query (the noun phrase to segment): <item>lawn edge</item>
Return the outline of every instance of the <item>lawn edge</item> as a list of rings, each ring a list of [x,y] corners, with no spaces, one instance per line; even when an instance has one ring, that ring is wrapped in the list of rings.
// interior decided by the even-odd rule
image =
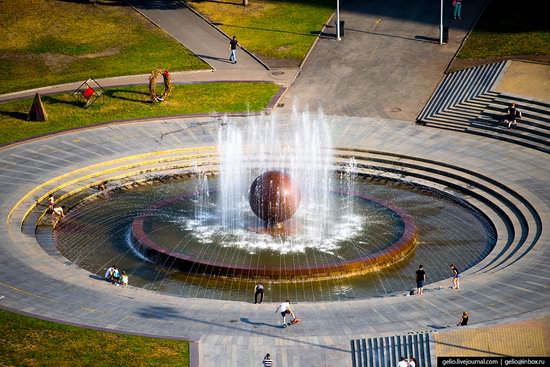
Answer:
[[[197,343],[197,341],[174,336],[162,336],[145,333],[141,333],[137,332],[114,329],[104,327],[88,325],[81,324],[69,321],[62,320],[47,316],[41,315],[37,315],[26,311],[20,310],[4,305],[0,305],[0,310],[17,314],[23,316],[64,325],[69,326],[93,330],[105,332],[114,333],[132,336],[138,336],[157,339],[178,340],[182,341],[186,341],[190,343],[189,351],[191,352],[191,343]]]
[[[208,118],[218,119],[225,116],[232,117],[242,117],[253,116],[270,115],[275,106],[285,93],[288,88],[278,86],[278,89],[271,98],[264,109],[258,112],[244,112],[208,113],[182,114],[159,116],[148,117],[119,120],[111,120],[89,125],[82,126],[50,132],[40,135],[29,137],[0,145],[0,150],[32,141],[41,140],[56,135],[62,135],[78,131],[83,131],[110,125],[117,125],[139,123],[150,121],[183,119],[202,118]],[[190,83],[181,83],[185,85]]]

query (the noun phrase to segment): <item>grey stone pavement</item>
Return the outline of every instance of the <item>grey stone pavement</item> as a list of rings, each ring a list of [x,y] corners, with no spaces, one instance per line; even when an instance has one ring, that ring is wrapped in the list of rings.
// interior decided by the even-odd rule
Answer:
[[[244,81],[251,82],[260,81],[273,82],[283,87],[289,87],[297,74],[297,70],[290,69],[264,70],[228,70],[180,72],[172,72],[173,83],[192,83],[215,82],[235,82]],[[21,98],[31,97],[38,93],[44,95],[58,93],[72,92],[78,88],[83,81],[75,82],[39,88],[0,95],[0,103]],[[103,88],[133,85],[140,85],[147,84],[149,79],[150,74],[125,76],[97,79],[97,81]]]
[[[510,266],[486,273],[464,272],[461,291],[448,290],[449,280],[429,285],[430,289],[444,288],[426,294],[423,298],[398,296],[336,302],[300,303],[294,306],[303,321],[299,326],[283,329],[277,328],[276,304],[255,305],[241,302],[180,298],[131,287],[123,289],[109,285],[63,259],[50,257],[39,245],[35,237],[20,229],[21,214],[36,198],[31,194],[8,220],[8,212],[29,192],[48,180],[84,168],[83,174],[94,173],[91,165],[136,154],[215,145],[219,123],[214,120],[192,119],[160,120],[154,121],[127,123],[74,131],[0,148],[0,282],[0,307],[69,323],[118,331],[190,339],[198,342],[200,366],[257,366],[265,352],[271,353],[279,366],[351,366],[349,341],[355,338],[401,334],[431,330],[453,324],[464,309],[470,311],[473,327],[532,317],[550,311],[550,258],[548,229],[544,227],[539,239],[528,254]],[[488,142],[479,137],[425,128],[406,121],[327,116],[336,146],[381,151],[427,158],[480,172],[515,190],[532,203],[545,224],[550,220],[550,194],[547,183],[550,162],[545,154],[524,148]],[[283,127],[289,117],[282,115],[279,120]]]
[[[444,288],[421,297],[387,297],[337,302],[301,303],[294,307],[304,321],[298,326],[285,329],[276,328],[275,304],[254,305],[241,302],[180,298],[131,287],[113,287],[63,259],[53,258],[42,249],[34,236],[21,231],[20,218],[24,205],[9,219],[10,210],[32,190],[50,179],[84,167],[136,154],[215,144],[219,123],[215,121],[190,118],[125,123],[73,131],[0,148],[0,307],[62,322],[117,331],[196,340],[198,344],[200,366],[258,366],[265,352],[272,353],[276,366],[351,366],[349,341],[353,339],[431,330],[453,324],[464,309],[470,312],[473,327],[529,318],[550,311],[550,235],[544,225],[536,245],[520,261],[492,272],[465,272],[460,292],[447,289],[448,281],[428,285],[431,289]],[[415,126],[412,121],[435,87],[465,32],[465,25],[472,22],[481,6],[481,1],[465,2],[463,23],[451,28],[451,43],[441,47],[424,38],[437,36],[437,25],[425,4],[402,1],[386,4],[379,0],[362,5],[353,1],[344,3],[343,18],[349,28],[342,43],[324,38],[319,42],[287,98],[284,111],[295,97],[313,109],[320,103],[328,116],[335,146],[389,152],[430,159],[479,172],[511,188],[530,201],[546,225],[550,218],[550,191],[547,184],[550,162],[545,154],[505,143],[489,141],[479,137]],[[158,8],[143,9],[154,22],[156,13],[166,14],[168,1]],[[204,52],[214,61],[220,56]],[[208,73],[195,73],[198,80]],[[25,205],[34,199],[31,194]]]
[[[464,3],[462,20],[453,20],[451,2],[444,0],[444,24],[449,26],[449,43],[439,46],[439,1],[375,0],[371,1],[347,0],[342,3],[340,19],[345,21],[345,35],[340,42],[329,36],[320,39],[303,68],[299,77],[282,101],[287,109],[297,100],[300,106],[308,105],[315,109],[320,105],[325,113],[335,115],[389,118],[414,121],[440,80],[467,33],[482,9],[485,0],[472,0]],[[324,32],[330,36],[336,32],[333,25]]]

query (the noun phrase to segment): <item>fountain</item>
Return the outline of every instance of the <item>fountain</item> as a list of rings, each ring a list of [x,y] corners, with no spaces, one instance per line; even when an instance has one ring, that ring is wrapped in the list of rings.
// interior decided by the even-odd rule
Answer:
[[[267,285],[268,297],[285,298],[291,291],[294,300],[319,300],[364,297],[406,289],[408,273],[414,274],[415,258],[421,258],[425,267],[430,269],[431,280],[446,277],[445,268],[438,264],[444,256],[459,256],[472,264],[493,245],[494,238],[483,219],[463,205],[436,191],[390,181],[377,182],[377,177],[361,173],[362,168],[353,156],[339,157],[334,155],[329,127],[322,114],[295,113],[284,127],[277,117],[250,117],[242,124],[226,119],[219,129],[217,142],[219,162],[214,174],[199,161],[187,170],[194,177],[136,189],[85,205],[86,210],[72,210],[57,237],[58,249],[79,265],[101,274],[103,263],[118,262],[119,266],[129,270],[134,283],[150,289],[192,297],[240,299],[259,278]],[[71,230],[71,224],[104,221],[104,234],[91,241]],[[470,230],[466,237],[454,230],[458,217]],[[108,215],[93,215],[100,210]],[[446,227],[451,230],[439,232]]]

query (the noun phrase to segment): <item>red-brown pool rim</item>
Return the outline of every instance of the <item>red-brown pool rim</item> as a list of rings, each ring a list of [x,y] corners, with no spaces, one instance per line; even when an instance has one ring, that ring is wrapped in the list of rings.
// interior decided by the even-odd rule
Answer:
[[[385,201],[360,193],[353,193],[349,195],[378,204],[389,210],[400,219],[404,227],[401,236],[395,241],[382,250],[372,254],[329,264],[310,264],[287,266],[247,266],[222,262],[214,262],[179,253],[164,247],[152,240],[145,231],[144,224],[148,214],[147,210],[132,222],[132,234],[134,243],[147,258],[153,259],[160,264],[168,264],[183,271],[206,275],[228,277],[237,277],[251,279],[285,280],[289,281],[298,280],[345,277],[354,276],[378,270],[404,260],[413,252],[417,244],[416,235],[416,229],[412,217],[406,212],[392,203]],[[149,208],[149,212],[187,198],[191,195],[182,195],[157,202]]]

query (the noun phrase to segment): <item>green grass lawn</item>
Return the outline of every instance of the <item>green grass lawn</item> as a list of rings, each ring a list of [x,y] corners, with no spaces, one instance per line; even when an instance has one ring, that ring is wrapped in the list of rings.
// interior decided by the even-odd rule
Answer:
[[[0,94],[55,84],[84,80],[91,76],[95,78],[135,74],[150,73],[156,66],[162,66],[172,71],[185,70],[208,69],[209,66],[193,55],[184,47],[124,3],[114,0],[100,0],[96,6],[82,0],[7,0],[0,3]]]
[[[187,341],[170,340],[150,338],[104,332],[86,329],[45,321],[0,310],[0,366],[74,367],[119,366],[145,367],[164,366],[185,367],[189,366],[189,345]]]
[[[226,33],[231,36],[235,35],[242,45],[271,65],[276,64],[282,60],[295,66],[299,65],[313,43],[318,33],[335,9],[335,2],[331,0],[310,0],[288,1],[250,0],[249,5],[245,8],[240,0],[225,0],[215,1],[191,0],[187,2],[216,24]]]
[[[550,33],[548,9],[547,1],[533,0],[526,0],[519,2],[511,0],[491,0],[485,11],[476,26],[458,55],[458,59],[473,59],[496,58],[529,55],[550,55]]]
[[[81,104],[77,103],[71,93],[41,96],[48,116],[48,122],[30,122],[25,120],[32,104],[32,98],[0,104],[0,145],[30,137],[61,130],[115,120],[183,114],[222,112],[255,112],[263,110],[278,89],[274,83],[219,83],[174,85],[170,99],[161,103],[154,103],[150,101],[148,86],[141,86],[114,88],[106,89],[105,94],[87,109],[82,108]],[[162,87],[158,88],[157,93],[162,94]]]

